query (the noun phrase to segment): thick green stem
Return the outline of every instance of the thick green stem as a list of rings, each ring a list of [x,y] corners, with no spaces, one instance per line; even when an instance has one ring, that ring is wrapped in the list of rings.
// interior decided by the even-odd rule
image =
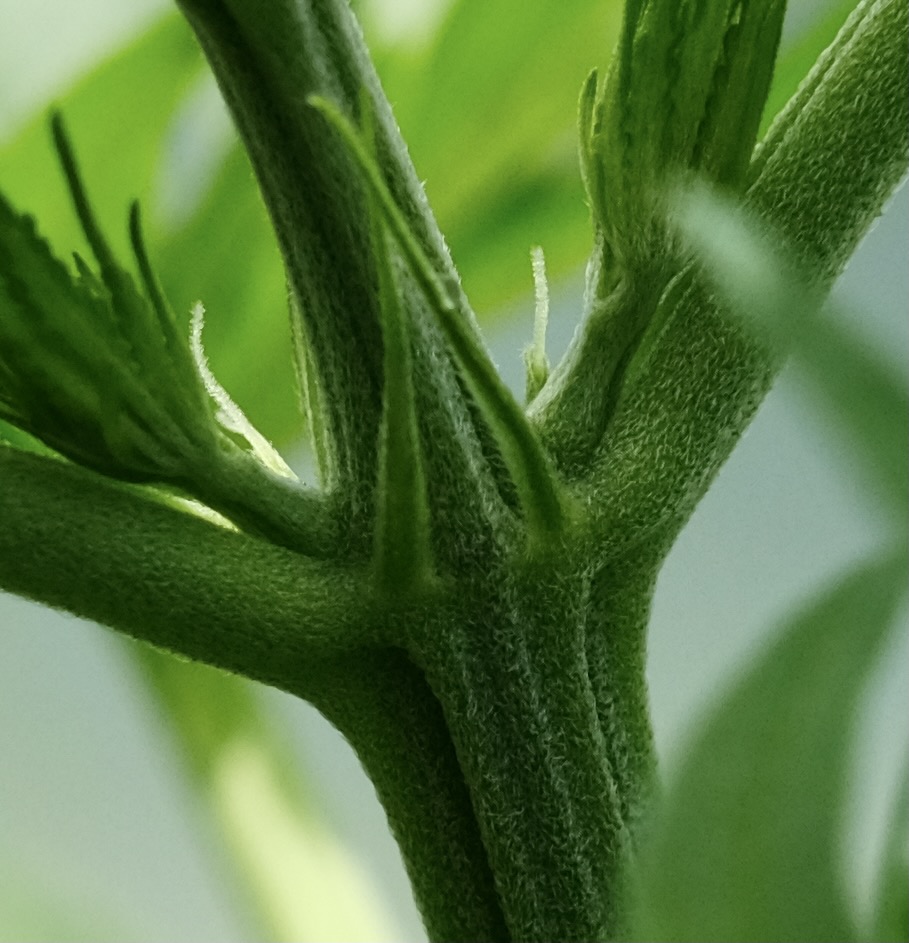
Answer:
[[[455,943],[469,940],[478,943],[506,943],[510,940],[467,789],[441,709],[418,668],[403,651],[386,648],[330,662],[316,675],[303,679],[300,693],[317,706],[351,743],[375,787],[397,841],[430,939],[435,943]]]
[[[443,625],[427,625],[426,635],[413,640],[427,666],[427,675],[443,707],[471,795],[511,938],[522,941],[585,941],[607,939],[616,926],[620,877],[628,842],[615,782],[607,761],[584,652],[582,627],[578,621],[576,581],[555,579],[534,567],[493,610],[488,605],[473,612],[456,606]]]
[[[748,201],[801,255],[806,271],[828,285],[841,270],[907,170],[909,159],[909,96],[905,93],[909,66],[909,7],[901,0],[877,0],[861,3],[795,96],[770,129],[754,158]]]
[[[370,621],[361,586],[367,577],[357,570],[315,561],[209,522],[69,464],[0,446],[0,587],[104,624],[163,649],[284,688],[303,666],[329,653],[344,651],[371,638]]]
[[[585,605],[585,647],[589,676],[606,753],[617,787],[622,816],[634,842],[656,788],[656,759],[646,679],[646,637],[657,567],[652,560],[633,558],[609,564],[593,579]]]
[[[752,418],[780,367],[779,361],[753,339],[743,326],[720,310],[703,280],[688,273],[667,289],[654,320],[658,326],[630,370],[616,417],[602,444],[588,480],[592,528],[609,535],[608,553],[646,539],[649,533],[669,542],[677,534]],[[822,287],[829,287],[905,173],[909,156],[906,80],[909,27],[905,4],[898,0],[862,4],[833,53],[819,64],[817,77],[809,77],[792,110],[785,111],[768,135],[767,152],[758,151],[748,202],[791,241]]]

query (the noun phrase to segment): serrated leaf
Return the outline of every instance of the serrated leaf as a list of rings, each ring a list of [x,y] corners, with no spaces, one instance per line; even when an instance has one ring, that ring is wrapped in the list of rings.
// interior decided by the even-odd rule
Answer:
[[[842,578],[783,629],[769,649],[713,707],[674,774],[637,867],[631,938],[638,940],[691,941],[744,941],[857,940],[857,932],[845,903],[838,859],[838,833],[845,796],[853,717],[863,686],[886,634],[903,589],[906,558],[904,552],[868,563]]]
[[[167,352],[155,311],[139,293],[131,277],[115,261],[96,224],[60,123],[55,121],[55,132],[81,219],[102,267],[102,280],[93,277],[80,260],[80,278],[74,279],[38,234],[33,219],[16,213],[0,196],[0,356],[3,365],[0,396],[8,405],[3,414],[51,447],[87,466],[126,480],[174,480],[187,472],[199,455],[214,455],[216,434],[213,420],[185,341],[181,350]]]
[[[701,171],[710,179],[737,187],[744,180],[770,81],[782,23],[784,4],[779,0],[757,0],[751,3],[658,0],[645,4],[627,4],[619,50],[599,94],[589,140],[581,144],[592,152],[586,175],[594,216],[605,235],[608,252],[622,268],[646,263],[662,244],[654,218],[656,200],[667,177],[687,171]]]

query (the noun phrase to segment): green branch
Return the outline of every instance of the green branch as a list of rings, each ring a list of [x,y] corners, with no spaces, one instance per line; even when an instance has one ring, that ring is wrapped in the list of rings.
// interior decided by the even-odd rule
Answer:
[[[445,717],[423,674],[406,653],[393,649],[380,649],[326,662],[318,675],[306,678],[299,692],[325,715],[343,734],[355,750],[379,796],[400,849],[428,935],[434,943],[459,943],[467,940],[482,943],[509,943],[510,937],[469,792]]]
[[[839,273],[905,174],[909,163],[909,97],[905,94],[909,67],[909,8],[900,0],[866,0],[860,4],[802,86],[771,127],[753,162],[747,201],[798,251],[807,272],[826,286]]]
[[[69,464],[0,446],[0,587],[93,620],[174,653],[281,687],[295,683],[300,666],[373,639],[375,632],[362,596],[363,574],[306,558],[206,521],[188,512],[170,507]]]
[[[615,419],[600,447],[587,484],[593,496],[591,528],[609,535],[606,554],[633,541],[654,540],[668,548],[755,413],[779,367],[779,358],[754,341],[741,325],[720,311],[705,280],[686,268],[669,287],[654,318],[655,325],[631,367]],[[828,288],[905,173],[909,159],[906,86],[909,15],[901,0],[863,3],[830,54],[818,66],[768,136],[767,153],[758,152],[748,201],[779,231],[790,238],[820,287]]]
[[[409,266],[410,271],[428,300],[430,308],[493,435],[510,474],[526,517],[531,542],[542,545],[559,535],[567,519],[566,499],[554,470],[534,430],[473,332],[452,291],[434,269],[411,230],[357,131],[347,118],[329,100],[313,97],[309,101],[336,129],[345,142]]]
[[[588,267],[584,319],[568,351],[533,405],[532,417],[561,472],[571,479],[583,477],[614,417],[632,364],[649,326],[656,320],[661,296],[674,272],[675,250],[665,219],[666,182],[681,174],[700,173],[731,188],[741,188],[769,86],[785,5],[781,0],[692,2],[688,0],[626,4],[622,36],[604,82],[593,71],[582,89],[579,112],[581,170],[590,203],[596,244]]]

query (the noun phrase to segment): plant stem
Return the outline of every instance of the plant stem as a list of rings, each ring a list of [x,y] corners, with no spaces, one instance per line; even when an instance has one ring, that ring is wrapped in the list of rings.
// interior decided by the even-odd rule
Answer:
[[[906,94],[906,78],[909,73],[909,9],[902,0],[875,0],[860,4],[802,86],[771,127],[753,162],[748,202],[800,253],[805,270],[828,286],[840,271],[906,172],[909,155],[909,99]]]
[[[387,815],[389,824],[399,846],[429,938],[434,943],[453,943],[468,940],[480,943],[507,943],[510,939],[471,802],[440,706],[419,669],[403,651],[390,649],[347,658],[324,666],[317,677],[305,678],[303,694],[347,737],[373,783]]]
[[[585,658],[582,624],[577,620],[577,580],[548,576],[533,565],[495,611],[455,608],[444,626],[426,625],[426,636],[414,640],[426,661],[428,678],[443,707],[471,796],[512,940],[590,941],[609,938],[616,925],[620,874],[628,842],[616,784],[608,763]]]
[[[651,558],[634,556],[608,565],[593,578],[585,605],[585,647],[589,676],[606,753],[618,790],[622,817],[635,844],[638,838],[638,829],[645,819],[648,804],[657,788],[657,764],[646,680],[646,637],[658,564]]]
[[[0,587],[92,619],[181,655],[286,689],[298,667],[372,638],[367,608],[359,605],[361,574],[352,568],[315,561],[225,528],[72,465],[0,445]]]
[[[589,527],[607,537],[612,555],[649,535],[670,545],[753,417],[781,366],[779,357],[770,352],[718,304],[706,282],[688,268],[667,289],[653,323],[657,326],[630,368],[614,422],[601,443],[584,488],[590,500]],[[902,0],[862,3],[840,38],[774,125],[756,155],[747,202],[789,241],[804,262],[827,290],[906,172],[909,151],[906,86],[909,15]]]

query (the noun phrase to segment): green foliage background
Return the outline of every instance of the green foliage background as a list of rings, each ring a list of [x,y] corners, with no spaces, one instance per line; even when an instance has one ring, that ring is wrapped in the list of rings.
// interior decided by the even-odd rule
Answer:
[[[3,596],[0,606],[0,939],[244,939],[247,930],[211,841],[180,763],[118,645],[95,628]],[[376,7],[363,11],[377,42],[376,59],[430,195],[501,366],[515,387],[521,382],[519,353],[531,331],[529,246],[543,244],[555,286],[551,345],[560,350],[571,333],[579,288],[578,268],[590,241],[576,159],[574,104],[585,73],[606,59],[619,8],[601,0],[542,4],[534,17],[514,0],[459,0],[436,41],[422,26],[393,40]],[[816,409],[796,368],[788,371],[677,545],[661,576],[651,635],[650,677],[658,747],[669,764],[693,718],[735,668],[760,648],[772,624],[875,547],[888,522],[864,495],[864,482],[825,411]],[[181,310],[201,296],[210,312],[207,338],[215,370],[259,426],[293,451],[295,433],[281,277],[267,231],[243,162],[230,157],[202,202],[210,223],[184,226],[163,261],[172,296]],[[183,33],[163,27],[158,47],[103,95],[68,114],[100,212],[113,233],[129,198],[159,189],[158,236],[180,225],[179,204],[200,182],[228,140],[209,91],[198,83],[199,60]],[[157,3],[132,4],[128,15],[114,3],[31,4],[0,0],[0,145],[21,128],[30,111],[59,93],[98,53],[114,47],[168,9]],[[310,804],[364,859],[388,911],[389,938],[419,939],[422,932],[378,805],[350,753],[307,706],[269,692],[268,705],[288,718],[289,748],[299,753],[314,782]],[[904,636],[890,644],[867,708],[856,758],[856,802],[848,828],[848,869],[866,890],[881,847],[906,738],[907,680]],[[904,372],[906,203],[905,189],[842,281],[846,306],[867,316],[858,327],[870,348]],[[20,203],[34,210],[59,247],[79,244],[39,114],[19,156],[9,151],[0,160],[3,187]],[[796,74],[807,69],[820,33],[832,34],[849,4],[832,4],[830,13],[790,30],[790,48],[809,50],[786,67]],[[153,150],[158,128],[169,124],[173,103],[189,94],[164,155]],[[246,269],[210,264],[220,251],[234,251],[243,243]],[[268,330],[242,316],[254,297],[262,306]],[[205,252],[205,265],[179,267],[178,257]]]

